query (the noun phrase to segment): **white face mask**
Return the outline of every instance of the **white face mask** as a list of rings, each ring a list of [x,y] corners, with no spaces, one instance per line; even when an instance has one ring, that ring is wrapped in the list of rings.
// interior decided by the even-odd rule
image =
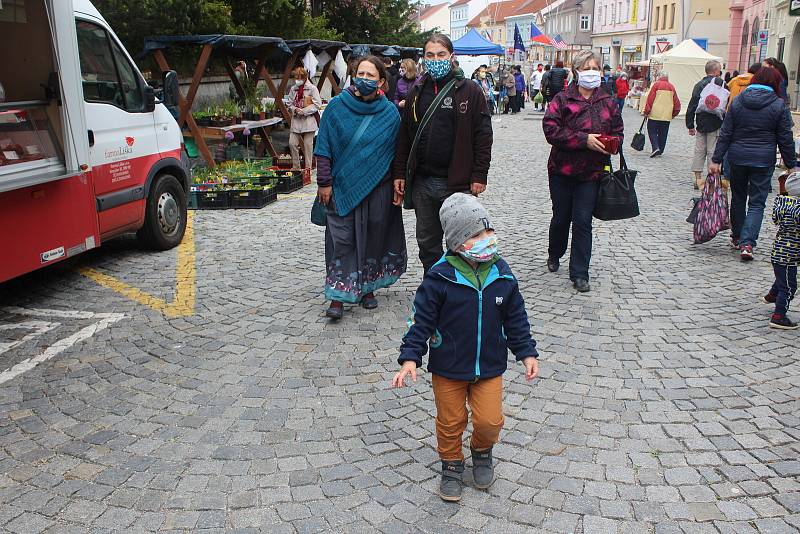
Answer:
[[[594,89],[600,86],[602,78],[600,71],[595,70],[579,71],[578,74],[578,85],[586,89]]]

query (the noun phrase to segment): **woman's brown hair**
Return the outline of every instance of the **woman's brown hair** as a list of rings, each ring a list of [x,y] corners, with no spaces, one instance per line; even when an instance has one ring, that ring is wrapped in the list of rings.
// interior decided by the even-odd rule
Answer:
[[[300,79],[304,81],[304,82],[308,80],[309,75],[307,70],[302,66],[297,66],[292,70],[292,74],[295,79]]]
[[[417,74],[417,67],[416,63],[413,59],[407,58],[402,60],[400,66],[406,69],[406,77],[411,77],[411,79],[416,78]]]

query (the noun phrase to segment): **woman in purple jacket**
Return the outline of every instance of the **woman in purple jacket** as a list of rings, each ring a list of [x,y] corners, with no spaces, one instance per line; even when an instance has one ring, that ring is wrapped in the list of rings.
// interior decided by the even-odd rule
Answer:
[[[618,106],[607,92],[599,88],[601,84],[600,57],[592,50],[583,50],[573,58],[573,83],[553,98],[543,119],[543,128],[546,139],[552,146],[548,164],[549,185],[553,212],[550,226],[547,267],[551,273],[559,269],[559,260],[566,252],[570,228],[572,224],[572,239],[569,270],[570,280],[579,292],[589,292],[589,268],[592,246],[592,215],[599,188],[599,181],[606,166],[610,164],[610,156],[598,138],[604,134],[623,138],[623,123]]]
[[[410,90],[418,80],[416,63],[411,59],[407,58],[402,61],[399,69],[400,77],[398,80],[396,89],[394,102],[397,107],[401,109],[405,107],[405,100]]]

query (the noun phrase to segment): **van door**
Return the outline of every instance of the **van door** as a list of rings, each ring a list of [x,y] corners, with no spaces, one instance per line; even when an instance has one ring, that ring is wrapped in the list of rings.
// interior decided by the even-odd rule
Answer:
[[[84,102],[95,196],[97,200],[100,235],[104,237],[140,228],[143,221],[145,204],[144,188],[149,170],[159,158],[153,112],[148,110],[144,92],[145,82],[121,46],[105,28],[96,22],[78,19],[76,23]]]

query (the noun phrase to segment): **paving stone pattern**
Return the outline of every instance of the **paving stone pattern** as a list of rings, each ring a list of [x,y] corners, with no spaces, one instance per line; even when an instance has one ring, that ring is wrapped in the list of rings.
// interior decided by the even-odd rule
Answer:
[[[348,308],[344,321],[332,325],[323,316],[323,232],[309,223],[312,187],[259,211],[196,212],[198,284],[196,315],[172,320],[99,286],[73,271],[76,264],[89,265],[163,299],[172,298],[176,251],[154,254],[139,250],[131,239],[116,240],[76,262],[31,275],[0,287],[0,302],[25,307],[126,313],[129,317],[0,387],[0,528],[7,532],[164,531],[312,532],[689,533],[788,533],[800,530],[800,342],[797,334],[767,330],[770,309],[758,301],[772,280],[767,254],[774,226],[766,221],[755,263],[741,264],[721,236],[702,246],[691,245],[691,227],[683,221],[689,210],[691,141],[680,121],[674,121],[666,156],[650,160],[646,154],[630,154],[630,166],[637,169],[642,216],[630,221],[596,224],[590,294],[576,295],[565,272],[548,274],[545,264],[550,207],[546,175],[547,146],[541,132],[540,117],[530,111],[494,123],[496,138],[486,202],[498,231],[501,250],[517,273],[541,353],[542,378],[529,385],[513,362],[506,376],[506,427],[495,450],[498,479],[488,492],[467,487],[461,504],[444,504],[435,494],[438,477],[432,392],[426,372],[411,389],[387,388],[421,268],[415,258],[402,282],[379,294],[378,311]],[[37,354],[42,348],[33,343],[18,347],[9,364]],[[416,256],[412,214],[406,216],[410,255]],[[629,138],[640,122],[635,112],[626,109]],[[61,328],[66,336],[84,325],[66,321]]]

